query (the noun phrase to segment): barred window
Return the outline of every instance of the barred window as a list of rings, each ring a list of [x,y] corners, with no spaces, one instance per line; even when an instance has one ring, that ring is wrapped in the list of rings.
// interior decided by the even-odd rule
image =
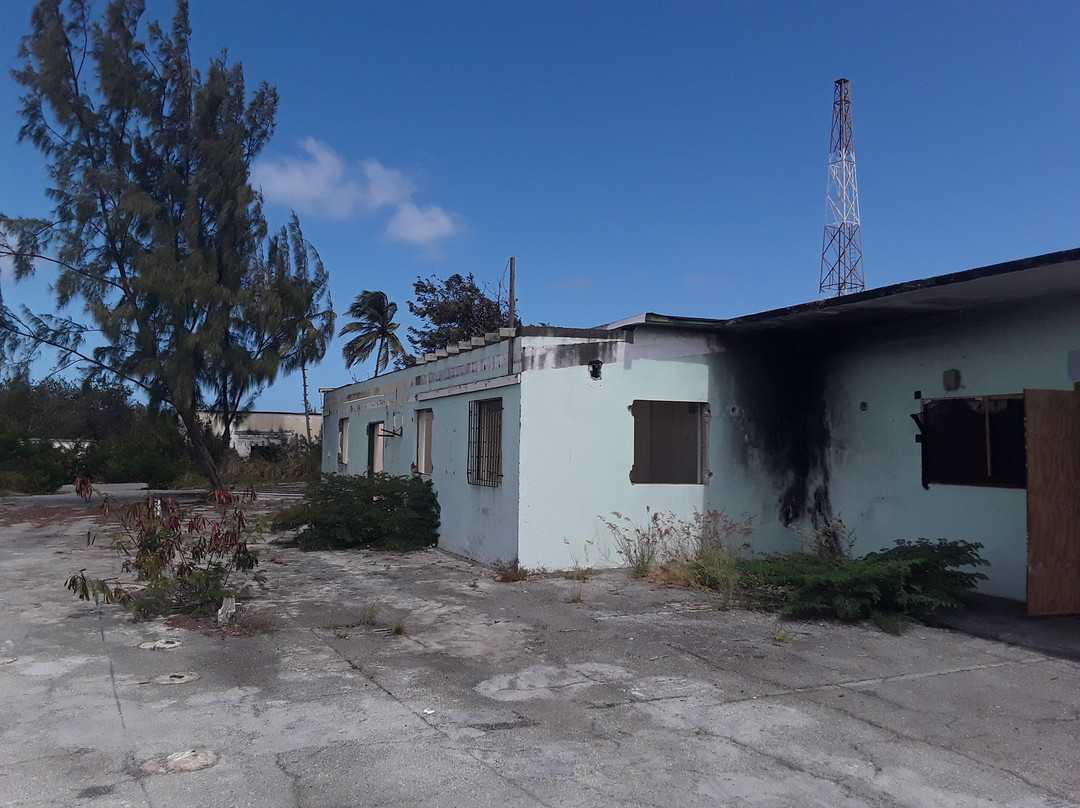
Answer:
[[[502,473],[501,430],[502,424],[502,398],[469,401],[469,441],[468,480],[470,484],[495,487],[501,485]]]

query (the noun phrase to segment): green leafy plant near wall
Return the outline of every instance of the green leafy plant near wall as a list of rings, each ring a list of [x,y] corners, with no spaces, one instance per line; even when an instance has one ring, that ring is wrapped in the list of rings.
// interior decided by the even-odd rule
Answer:
[[[647,509],[644,523],[638,524],[616,512],[614,521],[600,517],[614,537],[616,548],[634,577],[645,577],[668,584],[693,586],[718,593],[726,604],[778,610],[787,615],[820,615],[846,620],[869,619],[884,630],[897,634],[910,621],[945,609],[962,607],[961,596],[987,577],[976,568],[989,564],[980,556],[981,544],[965,541],[937,540],[897,541],[895,546],[853,560],[849,554],[856,537],[838,519],[823,529],[800,535],[804,551],[751,558],[744,542],[752,533],[751,518],[733,519],[723,511],[695,512],[689,519]]]
[[[325,474],[309,487],[304,501],[280,513],[274,520],[275,529],[299,529],[296,539],[301,550],[320,550],[362,548],[408,551],[431,547],[437,543],[440,520],[440,508],[432,482],[415,476],[401,477],[378,473],[370,477],[332,474]]]
[[[920,539],[914,542],[899,540],[894,547],[872,553],[855,560],[833,560],[802,554],[791,554],[744,562],[746,581],[784,593],[782,612],[793,615],[824,615],[846,620],[870,619],[884,630],[895,632],[901,629],[906,620],[930,615],[943,609],[962,607],[961,595],[986,578],[986,574],[970,569],[989,564],[980,556],[981,544],[962,541]]]

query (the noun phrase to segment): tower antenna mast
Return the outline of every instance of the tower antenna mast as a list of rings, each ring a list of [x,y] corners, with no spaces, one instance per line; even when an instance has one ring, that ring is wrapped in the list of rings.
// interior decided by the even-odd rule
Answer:
[[[839,296],[865,290],[857,183],[851,112],[850,83],[846,78],[835,80],[827,196],[827,210],[824,231],[820,279],[820,297]]]

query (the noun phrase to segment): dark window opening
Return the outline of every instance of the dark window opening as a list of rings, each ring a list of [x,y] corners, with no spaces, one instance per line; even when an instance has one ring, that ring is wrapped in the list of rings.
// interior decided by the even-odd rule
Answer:
[[[502,398],[469,401],[469,439],[468,484],[495,487],[500,485],[502,476],[501,428],[502,423]]]
[[[670,484],[703,484],[707,477],[706,460],[708,404],[698,402],[683,402],[636,400],[630,409],[634,418],[634,459],[630,477],[631,483]]]
[[[1018,488],[1026,487],[1025,400],[1019,395],[923,400],[921,413],[917,419],[921,432],[923,486],[942,484]]]

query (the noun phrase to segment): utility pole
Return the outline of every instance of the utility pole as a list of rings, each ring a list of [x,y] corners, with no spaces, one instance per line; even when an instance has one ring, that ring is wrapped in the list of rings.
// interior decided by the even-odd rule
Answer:
[[[820,297],[837,296],[864,291],[864,286],[859,207],[851,112],[850,83],[846,78],[835,80],[827,196],[827,212],[825,221],[820,276]]]

